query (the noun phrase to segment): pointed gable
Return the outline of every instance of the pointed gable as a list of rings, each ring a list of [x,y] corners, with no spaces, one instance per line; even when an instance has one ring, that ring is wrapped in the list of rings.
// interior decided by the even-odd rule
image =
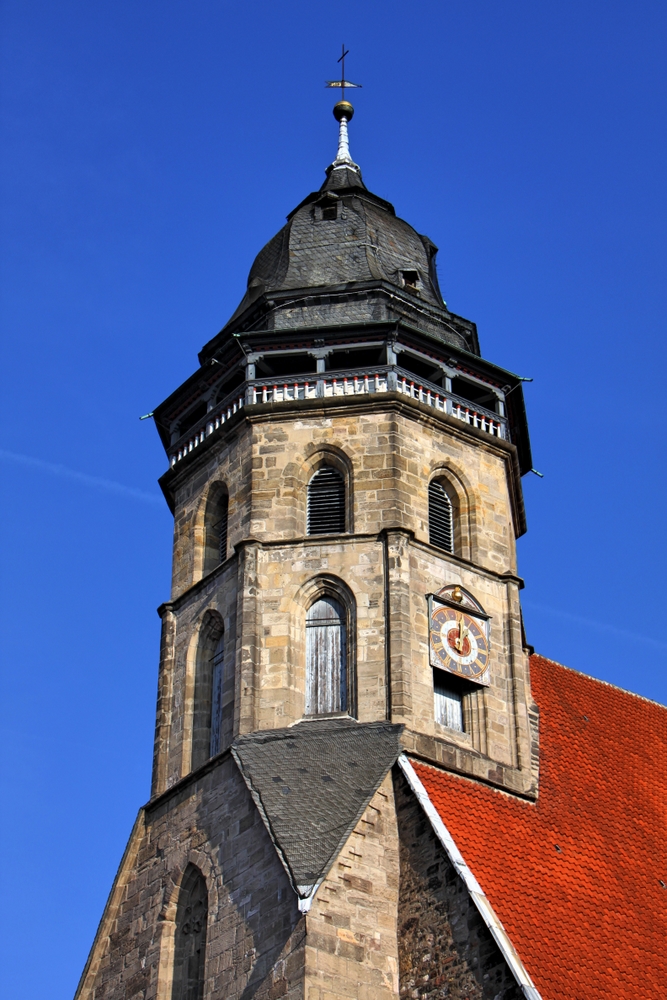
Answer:
[[[234,741],[232,752],[297,894],[303,901],[311,897],[400,752],[401,725],[380,722],[361,724],[346,718],[301,723],[292,727],[249,734]]]

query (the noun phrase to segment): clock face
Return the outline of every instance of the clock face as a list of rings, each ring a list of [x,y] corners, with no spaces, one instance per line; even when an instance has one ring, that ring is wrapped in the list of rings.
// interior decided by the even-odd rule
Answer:
[[[437,665],[460,676],[479,681],[487,669],[489,660],[489,645],[484,624],[462,611],[440,606],[435,608],[431,617],[431,628],[430,641]]]

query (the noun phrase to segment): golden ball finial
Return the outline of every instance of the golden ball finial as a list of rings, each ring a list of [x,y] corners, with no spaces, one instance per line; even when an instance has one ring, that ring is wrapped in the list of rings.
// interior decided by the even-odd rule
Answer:
[[[349,122],[352,118],[354,113],[354,107],[347,101],[342,100],[338,102],[333,109],[333,115],[339,123],[344,116]]]

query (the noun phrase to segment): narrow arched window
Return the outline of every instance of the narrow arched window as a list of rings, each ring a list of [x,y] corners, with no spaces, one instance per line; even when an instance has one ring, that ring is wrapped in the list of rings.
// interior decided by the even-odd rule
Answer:
[[[217,612],[209,612],[202,628],[197,653],[195,672],[192,740],[191,769],[195,769],[221,750],[222,705],[224,682],[224,635],[222,621]]]
[[[429,484],[428,493],[429,525],[429,543],[445,551],[454,553],[454,528],[453,507],[451,499],[442,483],[436,479]]]
[[[206,505],[205,522],[205,544],[204,573],[210,572],[227,558],[228,522],[228,496],[226,492],[220,492],[216,490],[211,495]]]
[[[335,469],[330,466],[324,465],[313,475],[308,486],[307,509],[307,531],[308,535],[331,534],[337,534],[345,532],[345,484],[342,475]]]
[[[344,609],[338,601],[328,596],[323,596],[312,605],[307,614],[306,629],[307,650],[306,663],[306,684],[305,715],[316,715],[343,712],[348,708],[347,658],[347,634]]]
[[[202,1000],[204,993],[205,958],[208,910],[208,894],[205,880],[202,874],[195,866],[189,865],[184,876],[178,898],[175,935],[173,981],[171,1000]]]
[[[224,672],[224,654],[225,646],[224,633],[220,636],[212,657],[211,671],[212,677],[211,694],[210,743],[210,756],[217,754],[222,748],[221,730],[222,724],[222,707]]]

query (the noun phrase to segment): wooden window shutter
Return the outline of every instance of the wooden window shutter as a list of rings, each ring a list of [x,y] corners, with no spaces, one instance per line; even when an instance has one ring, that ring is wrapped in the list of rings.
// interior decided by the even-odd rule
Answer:
[[[308,611],[306,626],[306,684],[305,715],[316,715],[343,712],[347,710],[347,660],[345,614],[343,608],[336,600],[327,596],[318,600]]]
[[[337,534],[345,532],[345,485],[342,475],[330,466],[323,466],[315,474],[308,485],[307,508],[307,531],[308,535],[329,534]]]
[[[429,540],[431,544],[450,553],[454,552],[454,537],[453,510],[451,500],[441,483],[435,480],[429,484],[428,493],[429,523]]]
[[[434,696],[435,720],[442,725],[453,730],[464,731],[461,692],[448,685],[443,671],[434,670]]]

